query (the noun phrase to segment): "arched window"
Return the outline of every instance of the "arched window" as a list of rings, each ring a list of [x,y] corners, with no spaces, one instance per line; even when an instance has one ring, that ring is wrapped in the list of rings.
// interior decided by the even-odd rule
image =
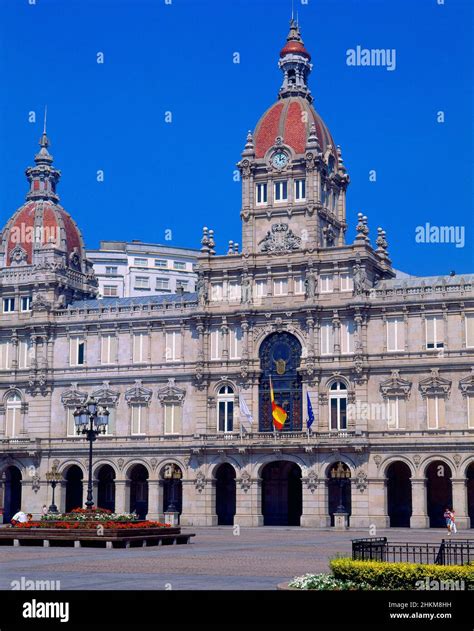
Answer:
[[[13,392],[6,398],[6,429],[5,433],[7,437],[12,438],[17,436],[21,428],[21,405],[22,403],[21,398],[17,392]]]
[[[217,426],[219,432],[233,432],[234,395],[234,391],[232,387],[224,384],[219,390],[217,400],[217,415],[218,413]]]
[[[330,421],[330,430],[347,430],[347,387],[342,381],[336,381],[330,386],[329,399]]]

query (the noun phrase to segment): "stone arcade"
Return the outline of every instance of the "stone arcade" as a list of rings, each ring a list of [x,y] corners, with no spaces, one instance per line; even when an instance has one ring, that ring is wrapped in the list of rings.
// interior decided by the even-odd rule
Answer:
[[[340,150],[315,108],[307,81],[313,65],[294,21],[278,62],[284,78],[278,97],[247,138],[239,166],[242,178],[242,247],[231,241],[227,255],[215,255],[215,233],[204,228],[196,294],[96,300],[97,284],[79,229],[60,203],[55,189],[61,173],[53,167],[45,132],[33,167],[26,172],[30,187],[26,201],[7,223],[0,240],[0,499],[6,523],[20,506],[36,514],[52,500],[45,474],[56,464],[63,477],[57,497],[61,511],[84,504],[88,445],[74,434],[73,411],[91,393],[111,409],[110,432],[95,443],[95,504],[119,511],[131,510],[159,519],[171,504],[180,514],[181,525],[238,524],[245,527],[272,524],[328,527],[341,500],[349,515],[349,527],[442,526],[445,504],[455,505],[460,529],[474,525],[474,275],[423,278],[396,274],[389,257],[386,233],[379,227],[372,242],[366,217],[359,215],[355,241],[346,243],[346,190],[350,182]],[[273,434],[268,377],[272,376],[277,402],[289,412],[284,432]],[[350,403],[355,410],[390,405],[391,415],[346,414]],[[60,238],[14,241],[29,228],[41,236],[57,229]],[[316,418],[309,434],[306,430],[308,392]],[[254,418],[252,426],[239,411],[240,393]]]

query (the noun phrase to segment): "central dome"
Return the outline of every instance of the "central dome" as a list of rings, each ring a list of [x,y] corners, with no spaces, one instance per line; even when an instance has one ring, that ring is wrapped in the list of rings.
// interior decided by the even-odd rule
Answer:
[[[326,125],[307,98],[299,96],[291,96],[279,100],[268,109],[263,115],[256,126],[254,135],[255,141],[255,150],[256,158],[263,158],[268,150],[274,145],[276,137],[281,137],[284,144],[290,146],[298,154],[303,154],[312,124],[316,127],[317,137],[323,153],[330,147],[337,162],[337,155],[335,143]]]

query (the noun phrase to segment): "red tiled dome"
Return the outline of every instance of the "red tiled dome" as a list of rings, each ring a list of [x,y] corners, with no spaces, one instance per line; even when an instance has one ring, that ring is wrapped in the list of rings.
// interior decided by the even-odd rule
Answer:
[[[5,246],[5,266],[12,266],[12,252],[19,246],[24,252],[19,254],[24,257],[23,264],[33,264],[33,249],[35,240],[43,246],[49,242],[53,242],[56,248],[66,254],[66,265],[78,268],[77,264],[84,258],[84,248],[81,234],[77,226],[68,213],[59,205],[49,200],[35,200],[26,202],[12,217],[5,228],[2,240]],[[75,253],[78,257],[76,264],[73,260]]]
[[[304,56],[309,60],[311,60],[311,56],[302,43],[297,41],[289,41],[281,51],[280,53],[280,57],[284,57],[287,54],[291,54],[295,53]]]
[[[336,146],[328,129],[324,122],[307,99],[299,96],[292,96],[278,101],[267,110],[258,123],[254,132],[256,158],[263,158],[268,149],[275,144],[275,139],[279,136],[283,138],[283,143],[289,146],[298,154],[304,153],[307,139],[313,122],[316,127],[316,131],[323,154],[329,145],[332,146],[334,158],[337,164],[337,157]]]

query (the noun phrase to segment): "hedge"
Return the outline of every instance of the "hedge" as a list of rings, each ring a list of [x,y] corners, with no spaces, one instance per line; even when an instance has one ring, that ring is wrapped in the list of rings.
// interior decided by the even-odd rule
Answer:
[[[330,561],[330,566],[335,578],[345,581],[359,582],[383,589],[425,589],[426,581],[450,581],[459,582],[459,589],[474,589],[474,565],[455,566],[429,565],[410,563],[367,561],[359,561],[348,558],[340,558]],[[423,586],[417,585],[418,580],[422,582]],[[461,581],[465,582],[462,588]]]

